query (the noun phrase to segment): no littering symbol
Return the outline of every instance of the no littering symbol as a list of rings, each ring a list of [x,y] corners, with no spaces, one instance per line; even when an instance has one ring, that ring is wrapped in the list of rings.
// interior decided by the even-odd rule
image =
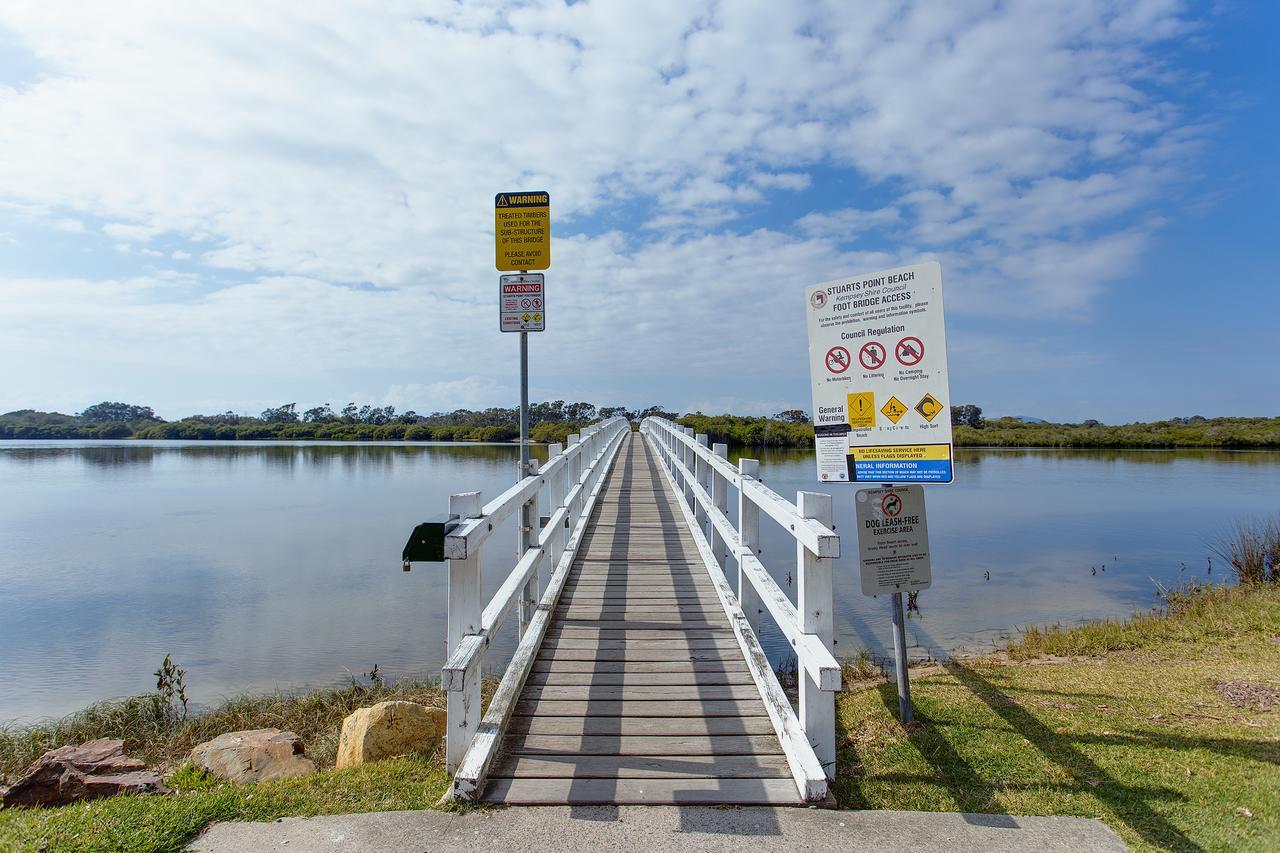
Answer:
[[[869,370],[878,370],[884,363],[887,356],[884,346],[877,342],[870,342],[862,346],[859,355],[859,360],[863,367]]]
[[[914,366],[922,360],[924,353],[924,347],[922,342],[918,337],[908,336],[899,340],[895,348],[895,356],[899,362],[905,366]]]
[[[827,368],[830,372],[838,374],[845,372],[849,368],[851,360],[849,351],[844,346],[836,346],[829,349],[825,357],[825,363]]]

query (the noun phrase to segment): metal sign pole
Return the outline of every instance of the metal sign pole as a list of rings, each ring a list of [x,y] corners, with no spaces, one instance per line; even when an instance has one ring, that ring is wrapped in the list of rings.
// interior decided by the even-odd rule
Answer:
[[[519,481],[530,475],[528,377],[528,332],[520,332],[520,414],[519,418],[520,438]],[[523,504],[521,515],[521,527],[518,543],[517,557],[521,558],[532,545],[536,498]]]
[[[903,601],[901,591],[892,594],[893,604],[893,620],[896,680],[901,723],[906,724],[912,722],[913,718],[907,662],[907,654],[905,634]]]

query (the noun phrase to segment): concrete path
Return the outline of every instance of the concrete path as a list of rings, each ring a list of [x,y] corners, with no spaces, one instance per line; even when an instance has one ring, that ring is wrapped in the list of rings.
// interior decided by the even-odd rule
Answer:
[[[274,823],[223,823],[212,826],[188,848],[207,853],[237,853],[268,850],[301,853],[305,851],[476,851],[503,850],[552,851],[687,850],[761,853],[774,850],[943,851],[1022,851],[1083,853],[1126,850],[1119,838],[1100,821],[1082,818],[876,811],[838,811],[797,808],[750,808],[610,806],[556,807],[506,807],[459,814],[435,811],[413,811],[282,819]]]

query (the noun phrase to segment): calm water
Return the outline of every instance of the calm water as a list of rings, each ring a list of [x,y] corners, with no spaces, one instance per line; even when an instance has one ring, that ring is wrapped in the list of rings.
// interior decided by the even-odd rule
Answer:
[[[150,674],[169,651],[188,672],[189,693],[200,703],[239,691],[325,685],[365,672],[375,663],[391,677],[437,674],[444,656],[445,586],[443,567],[419,565],[408,575],[400,570],[398,554],[412,525],[445,509],[448,493],[480,489],[490,498],[514,481],[515,447],[493,445],[141,442],[4,442],[0,444],[0,721],[65,714],[100,698],[143,692],[155,686]],[[1120,614],[1151,605],[1153,584],[1206,573],[1205,555],[1237,518],[1280,511],[1280,453],[969,451],[960,455],[956,485],[928,489],[935,586],[919,596],[923,613],[907,624],[916,656],[988,646],[1020,625]],[[882,655],[890,641],[887,599],[866,599],[858,592],[856,557],[838,560],[836,588],[838,655],[869,648]],[[808,453],[762,451],[762,475],[770,486],[792,500],[797,489],[816,489]],[[763,522],[764,561],[786,587],[795,547],[771,522]],[[501,529],[485,553],[486,590],[492,590],[511,565],[515,534]],[[835,491],[836,528],[853,533],[852,488]],[[507,630],[488,657],[497,668],[513,646],[513,631]],[[780,661],[786,648],[767,630],[765,642]]]

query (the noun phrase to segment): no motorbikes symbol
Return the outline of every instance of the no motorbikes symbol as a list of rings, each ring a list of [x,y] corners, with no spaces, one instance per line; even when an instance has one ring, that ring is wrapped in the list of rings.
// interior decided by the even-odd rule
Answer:
[[[836,346],[828,350],[825,357],[825,363],[827,368],[830,372],[839,374],[845,372],[849,368],[851,361],[851,357],[849,352],[844,346]]]
[[[884,346],[877,342],[869,342],[862,347],[859,353],[859,360],[863,367],[869,370],[876,370],[883,366],[887,356]]]

